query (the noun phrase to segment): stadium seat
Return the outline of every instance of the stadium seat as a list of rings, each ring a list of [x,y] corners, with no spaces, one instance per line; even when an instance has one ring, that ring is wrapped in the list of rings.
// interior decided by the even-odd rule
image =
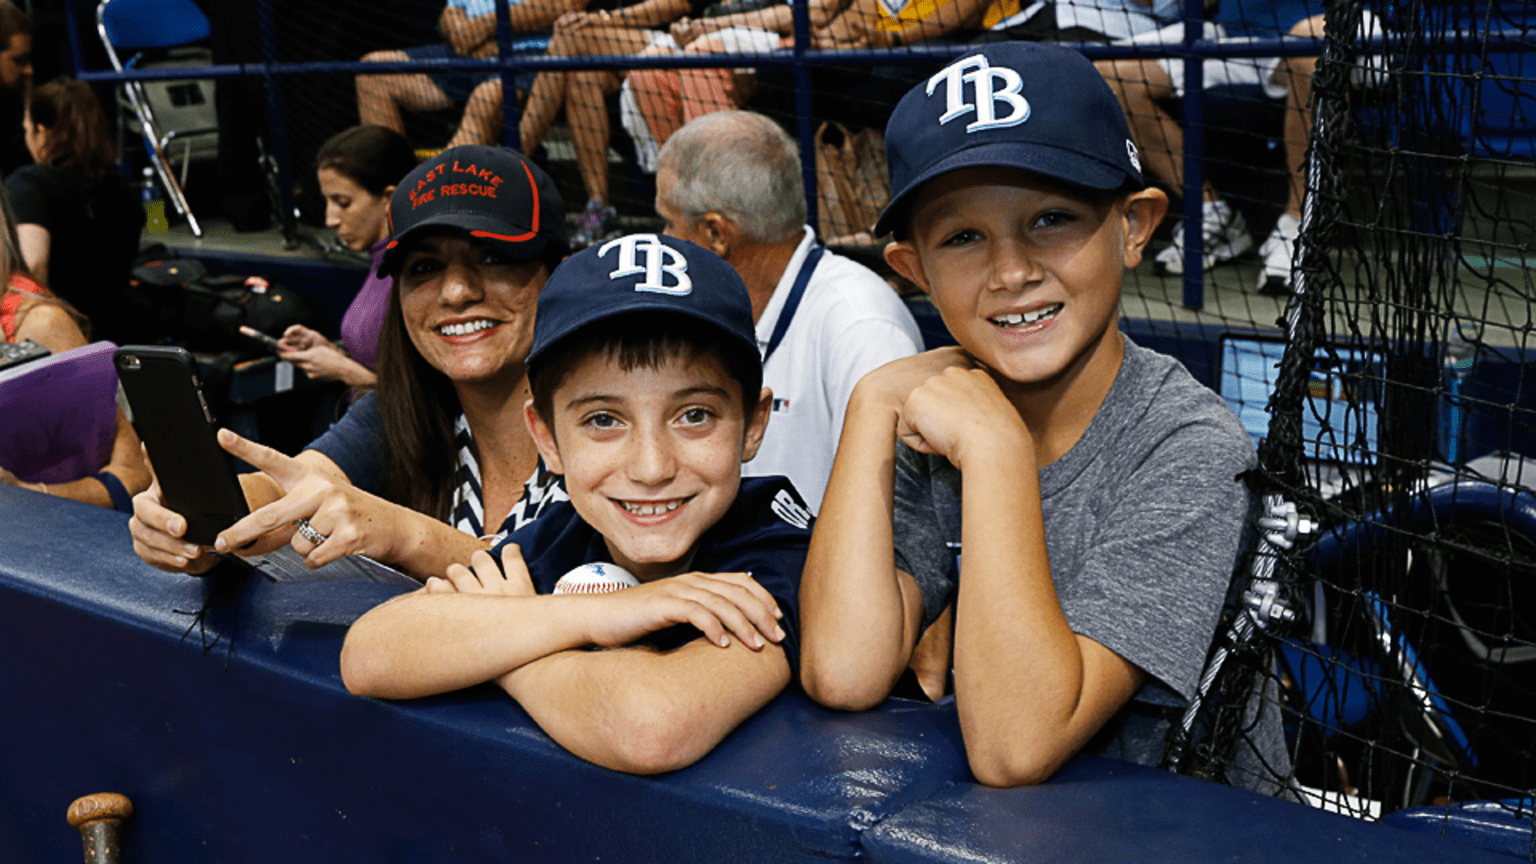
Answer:
[[[144,144],[156,173],[177,210],[186,217],[193,234],[200,237],[203,231],[187,202],[182,181],[177,179],[165,152],[173,141],[185,142],[185,160],[190,161],[194,139],[216,139],[217,132],[210,80],[124,82],[126,101],[141,125]],[[208,39],[211,27],[204,13],[190,0],[102,0],[97,9],[97,29],[107,55],[117,71],[154,65],[172,66],[209,65],[212,55],[200,54],[198,59],[152,64],[143,63],[144,50],[179,48]],[[118,52],[136,52],[124,62]]]
[[[97,342],[0,372],[0,464],[26,482],[62,483],[93,475],[108,461],[116,429],[117,374],[111,357],[116,346],[110,342]]]

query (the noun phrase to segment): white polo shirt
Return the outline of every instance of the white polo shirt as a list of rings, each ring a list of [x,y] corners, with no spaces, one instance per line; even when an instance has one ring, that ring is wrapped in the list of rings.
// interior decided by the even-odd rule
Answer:
[[[828,482],[848,400],[862,375],[888,362],[922,351],[922,341],[917,325],[892,287],[870,269],[829,250],[822,255],[783,339],[764,367],[764,385],[773,391],[774,404],[765,437],[756,457],[744,466],[743,475],[788,475],[812,511],[818,511]],[[816,239],[809,226],[755,328],[760,350],[765,350],[804,260]]]

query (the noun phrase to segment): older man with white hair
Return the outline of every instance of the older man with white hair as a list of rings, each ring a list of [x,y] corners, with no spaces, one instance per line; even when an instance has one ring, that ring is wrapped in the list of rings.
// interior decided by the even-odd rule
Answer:
[[[849,397],[861,376],[887,362],[922,351],[922,339],[914,320],[892,288],[870,269],[825,249],[806,222],[805,194],[797,146],[777,124],[760,114],[732,110],[698,117],[670,137],[658,156],[656,210],[666,221],[666,233],[705,246],[729,262],[743,278],[751,295],[758,343],[765,356],[764,385],[773,391],[773,413],[762,446],[743,472],[752,475],[782,474],[789,477],[813,509],[819,509],[829,477]]]

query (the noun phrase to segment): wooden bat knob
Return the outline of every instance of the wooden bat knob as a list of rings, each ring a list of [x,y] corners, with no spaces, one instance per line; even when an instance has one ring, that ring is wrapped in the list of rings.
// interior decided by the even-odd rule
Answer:
[[[69,806],[66,817],[70,825],[81,831],[85,864],[117,864],[120,854],[118,831],[122,822],[133,815],[133,805],[128,797],[116,793],[98,793],[78,798]]]

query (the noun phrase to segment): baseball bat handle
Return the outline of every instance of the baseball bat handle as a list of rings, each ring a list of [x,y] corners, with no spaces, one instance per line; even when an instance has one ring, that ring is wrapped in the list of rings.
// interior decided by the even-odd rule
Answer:
[[[123,821],[133,816],[133,805],[128,797],[115,793],[97,793],[78,798],[69,806],[66,817],[70,825],[79,830],[82,836],[85,864],[118,864],[120,858],[119,831]]]

